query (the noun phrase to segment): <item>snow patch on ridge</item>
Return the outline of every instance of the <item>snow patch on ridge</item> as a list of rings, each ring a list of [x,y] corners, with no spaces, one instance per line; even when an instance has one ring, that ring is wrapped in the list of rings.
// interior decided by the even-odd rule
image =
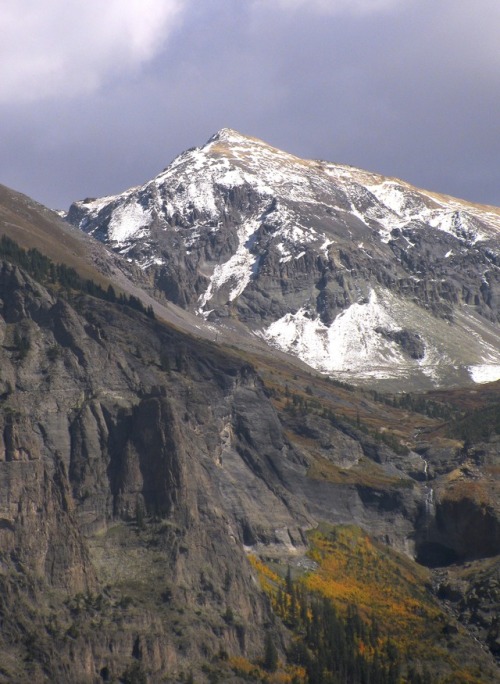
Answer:
[[[437,228],[473,245],[479,241],[483,240],[487,237],[480,231],[474,218],[469,216],[466,212],[458,210],[453,210],[440,215],[432,216],[429,220],[429,225]]]
[[[354,303],[339,315],[328,328],[319,318],[310,314],[303,307],[295,313],[287,314],[260,333],[266,341],[284,351],[294,354],[306,363],[323,372],[351,372],[359,377],[386,377],[398,374],[400,366],[408,363],[396,344],[385,339],[374,330],[378,327],[393,330],[400,328],[376,293],[373,289],[367,303]]]
[[[133,237],[136,238],[141,237],[143,233],[143,229],[147,227],[151,221],[151,210],[146,210],[139,204],[134,202],[130,202],[118,206],[113,212],[109,223],[108,230],[109,239],[117,243],[123,243]]]
[[[488,228],[480,221],[486,220],[500,228],[500,222],[499,217],[491,212],[486,212],[471,205],[464,209],[464,205],[461,201],[449,198],[446,202],[424,191],[418,191],[409,187],[404,183],[386,179],[379,183],[366,185],[366,187],[377,199],[383,205],[400,220],[396,222],[391,221],[390,228],[402,227],[410,222],[420,222],[425,223],[432,227],[452,235],[461,241],[470,244],[487,239],[487,235],[481,228]],[[390,227],[385,223],[385,228]]]
[[[367,188],[376,196],[379,201],[393,212],[400,217],[407,217],[412,218],[416,216],[420,216],[425,208],[420,198],[416,199],[415,196],[402,186],[394,181],[387,181],[379,185],[371,185]]]
[[[344,377],[350,381],[402,379],[416,377],[415,373],[425,376],[434,385],[438,385],[445,379],[461,382],[466,372],[475,383],[491,382],[500,379],[500,353],[494,343],[488,343],[484,337],[495,331],[485,328],[482,336],[479,331],[484,324],[463,310],[463,320],[449,355],[448,344],[451,329],[449,323],[439,322],[406,301],[399,298],[387,290],[379,288],[370,292],[368,301],[355,303],[339,314],[330,326],[323,324],[317,314],[302,307],[297,312],[287,314],[257,334],[267,341],[270,345],[295,356],[319,371]],[[409,329],[419,335],[424,345],[425,352],[423,358],[413,358],[395,341],[382,332],[398,332]],[[430,334],[428,325],[436,325]],[[469,341],[464,347],[464,339]]]
[[[119,195],[111,195],[96,199],[88,199],[76,202],[75,204],[86,211],[89,218],[95,219],[102,209],[119,201],[125,200],[138,188],[132,188]]]
[[[208,303],[223,286],[229,283],[233,285],[228,295],[228,301],[232,301],[238,297],[248,285],[256,267],[257,259],[250,251],[254,240],[255,233],[261,225],[257,219],[245,223],[239,233],[239,244],[235,254],[231,256],[229,260],[223,264],[216,266],[210,280],[209,286],[205,292],[199,299],[198,313],[204,315],[208,314],[204,309]]]
[[[500,379],[500,364],[496,365],[492,364],[478,364],[480,365],[469,366],[468,369],[470,375],[473,381],[478,384],[482,384],[495,381]]]

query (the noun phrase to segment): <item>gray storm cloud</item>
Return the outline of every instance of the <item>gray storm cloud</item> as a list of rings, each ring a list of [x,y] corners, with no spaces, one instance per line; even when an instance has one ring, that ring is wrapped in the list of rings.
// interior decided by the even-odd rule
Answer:
[[[80,0],[3,0],[0,9],[0,26],[2,30],[0,45],[0,102],[9,103],[26,101],[30,102],[51,97],[65,97],[94,91],[114,75],[132,70],[152,58],[162,46],[181,16],[186,4],[184,0],[110,0]]]
[[[185,148],[203,144],[219,127],[230,126],[301,156],[327,159],[402,178],[419,186],[481,202],[500,204],[500,51],[498,47],[500,4],[497,0],[265,0],[109,0],[3,0],[0,9],[0,181],[54,207],[67,207],[73,199],[116,193],[151,178]]]
[[[305,10],[309,12],[317,12],[326,15],[330,15],[345,14],[362,16],[394,9],[400,6],[408,5],[411,0],[301,0],[254,0],[254,4],[258,9],[258,6],[273,5],[285,11],[292,11]]]

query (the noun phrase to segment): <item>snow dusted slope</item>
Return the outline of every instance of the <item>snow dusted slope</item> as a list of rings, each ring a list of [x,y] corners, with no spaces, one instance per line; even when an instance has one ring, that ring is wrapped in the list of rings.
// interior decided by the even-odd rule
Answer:
[[[418,189],[402,181],[337,164],[301,159],[229,129],[223,129],[202,147],[185,151],[154,179],[121,195],[73,203],[67,219],[140,265],[150,276],[156,290],[171,300],[219,324],[237,320],[276,347],[296,355],[318,369],[341,376],[350,381],[417,381],[423,386],[500,378],[500,211]]]
[[[494,381],[500,377],[500,351],[498,345],[498,331],[470,312],[463,315],[462,326],[454,326],[423,311],[416,304],[405,301],[386,290],[378,291],[372,290],[368,301],[360,304],[355,303],[339,314],[329,327],[325,326],[318,317],[302,309],[295,313],[290,313],[273,323],[261,334],[270,344],[299,357],[314,368],[345,380],[371,383],[375,380],[391,381],[391,385],[397,388],[418,378],[422,385],[422,375],[426,377],[431,385],[466,385],[469,378],[478,383]]]

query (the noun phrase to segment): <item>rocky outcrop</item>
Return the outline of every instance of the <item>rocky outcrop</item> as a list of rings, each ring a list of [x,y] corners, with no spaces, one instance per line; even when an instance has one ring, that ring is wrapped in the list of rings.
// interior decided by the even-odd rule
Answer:
[[[396,342],[406,354],[407,354],[413,359],[423,359],[425,355],[425,345],[420,335],[411,331],[405,329],[394,331],[379,327],[374,330],[388,340]]]
[[[434,567],[467,562],[500,555],[500,524],[496,474],[500,457],[498,438],[494,437],[490,442],[463,449],[450,458],[448,454],[431,450],[424,452],[429,464],[427,468],[427,483],[428,495],[426,508],[422,513],[422,524],[417,535],[417,556],[422,563]],[[443,477],[437,477],[440,472]]]
[[[463,566],[458,566],[448,569],[439,569],[434,572],[434,583],[436,592],[438,596],[458,618],[461,623],[467,628],[474,638],[482,641],[500,663],[500,639],[498,617],[500,606],[500,582],[498,557],[489,563],[468,562]]]

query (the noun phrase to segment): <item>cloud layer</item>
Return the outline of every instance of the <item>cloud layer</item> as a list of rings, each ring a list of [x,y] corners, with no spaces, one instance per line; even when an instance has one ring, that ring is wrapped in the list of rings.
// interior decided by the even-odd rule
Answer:
[[[408,5],[409,0],[319,0],[255,0],[256,6],[275,6],[283,10],[315,12],[331,16],[340,14],[355,15],[368,15],[376,13],[388,11],[404,4]]]
[[[148,180],[185,148],[204,143],[219,127],[230,126],[301,156],[327,159],[402,178],[417,185],[473,200],[500,205],[500,53],[497,34],[500,23],[500,2],[494,0],[314,0],[46,0],[3,0],[0,4],[0,181],[54,207],[67,207],[73,199],[115,193]]]
[[[2,37],[0,44],[0,102],[33,101],[53,97],[64,97],[92,92],[108,80],[136,69],[158,52],[179,19],[186,4],[184,0],[86,0],[3,0],[0,9],[0,26]]]

